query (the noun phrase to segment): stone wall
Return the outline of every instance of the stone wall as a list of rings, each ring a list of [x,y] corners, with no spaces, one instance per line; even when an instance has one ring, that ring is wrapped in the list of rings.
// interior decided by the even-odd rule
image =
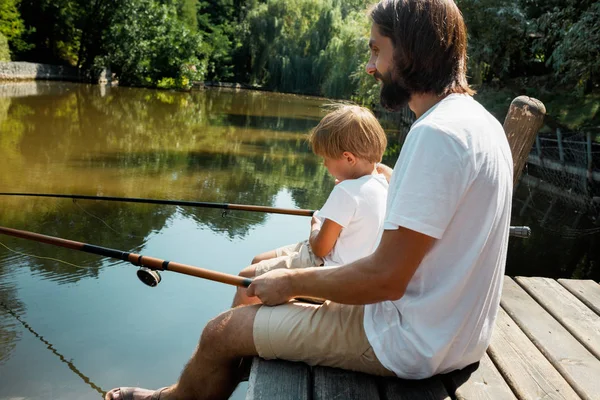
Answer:
[[[78,69],[74,67],[62,66],[24,62],[0,62],[0,80],[9,80],[13,81],[26,80],[52,80],[75,81],[80,81],[81,79]]]

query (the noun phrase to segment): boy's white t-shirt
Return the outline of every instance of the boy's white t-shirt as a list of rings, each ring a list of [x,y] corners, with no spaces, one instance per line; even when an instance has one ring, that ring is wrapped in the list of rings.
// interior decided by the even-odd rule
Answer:
[[[346,264],[369,255],[374,251],[378,242],[384,223],[388,183],[383,175],[366,175],[357,179],[344,180],[335,186],[324,205],[317,213],[319,220],[328,219],[342,226],[342,230],[331,252],[323,258],[325,266],[336,266]]]
[[[410,281],[403,297],[395,301],[387,301],[365,306],[364,326],[368,339],[381,363],[402,378],[419,379],[460,368],[480,360],[489,344],[499,304],[506,259],[510,222],[513,170],[512,156],[503,128],[495,118],[470,96],[454,94],[447,97],[430,109],[413,124],[394,169],[390,184],[384,229],[394,230],[401,226],[437,239]]]

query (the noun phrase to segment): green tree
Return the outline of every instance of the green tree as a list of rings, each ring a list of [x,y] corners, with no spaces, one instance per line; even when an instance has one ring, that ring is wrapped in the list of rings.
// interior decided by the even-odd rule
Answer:
[[[494,78],[505,79],[516,73],[531,60],[530,41],[528,34],[528,21],[519,5],[519,0],[458,0],[457,3],[463,13],[468,30],[469,40],[469,46],[468,51],[470,76],[475,84],[491,80]]]
[[[193,32],[197,32],[198,28],[197,13],[197,9],[199,5],[199,0],[178,0],[177,5],[177,13],[180,20]]]
[[[339,18],[339,9],[334,9],[331,1],[305,0],[290,2],[282,0],[269,0],[250,11],[245,21],[245,33],[243,50],[250,59],[250,82],[263,85],[274,90],[318,94],[326,66],[322,53],[335,33],[336,28],[335,21]]]
[[[1,33],[0,34],[0,61],[9,61],[11,60],[8,42],[5,36]]]
[[[8,41],[8,42],[13,49],[18,52],[28,48],[27,44],[23,41],[22,37],[25,32],[25,26],[18,9],[20,0],[0,0],[0,32]]]
[[[178,20],[176,5],[170,2],[162,2],[151,0],[125,0],[113,18],[113,22],[104,37],[107,54],[104,59],[118,75],[120,82],[129,85],[143,86],[184,87],[190,86],[193,80],[202,79],[206,70],[205,50],[199,35],[192,32]]]
[[[80,26],[81,34],[79,49],[77,60],[77,65],[85,71],[88,71],[92,69],[97,58],[107,53],[106,46],[104,40],[106,33],[113,23],[113,19],[117,12],[123,5],[125,0],[94,0],[90,5],[88,0],[78,0],[82,12],[78,24]]]
[[[199,30],[202,34],[203,39],[208,47],[207,79],[212,80],[231,80],[236,72],[244,71],[236,79],[246,82],[245,72],[247,65],[245,56],[237,54],[236,50],[243,46],[240,37],[242,32],[239,27],[240,22],[244,20],[248,12],[256,6],[258,0],[203,0],[198,3],[197,21]]]
[[[81,29],[79,25],[83,12],[77,0],[21,0],[19,10],[26,26],[30,28],[25,39],[32,47],[19,53],[20,58],[30,61],[55,64],[65,64],[76,65],[81,35]]]
[[[595,83],[599,82],[600,63],[599,59],[600,49],[599,39],[600,35],[600,3],[589,0],[573,0],[561,1],[559,5],[556,0],[548,3],[533,2],[537,7],[530,5],[529,12],[535,16],[540,15],[534,20],[540,34],[534,45],[536,53],[544,55],[544,61],[553,68],[554,72],[561,82],[569,82],[589,92]]]
[[[368,45],[370,24],[363,12],[353,12],[336,22],[338,26],[336,35],[331,38],[323,54],[327,63],[327,72],[323,80],[321,94],[327,97],[349,99],[359,94],[359,88],[372,86],[376,81],[366,74],[364,69],[369,57]],[[367,95],[361,95],[361,102],[372,103],[374,99]]]

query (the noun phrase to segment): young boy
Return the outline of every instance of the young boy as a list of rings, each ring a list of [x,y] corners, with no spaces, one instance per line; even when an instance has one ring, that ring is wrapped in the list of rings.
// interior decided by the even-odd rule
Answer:
[[[336,180],[336,184],[322,208],[312,217],[310,238],[305,241],[273,250],[254,257],[251,265],[240,272],[240,276],[251,277],[260,275],[277,268],[304,268],[322,266],[337,266],[347,264],[370,254],[375,250],[384,221],[388,183],[384,176],[379,174],[376,167],[381,160],[387,144],[385,133],[373,114],[367,108],[351,105],[341,105],[325,116],[311,133],[309,139],[314,153],[322,157],[326,168]],[[248,298],[245,294],[245,289],[239,288],[235,296],[233,306],[255,303],[256,298]]]

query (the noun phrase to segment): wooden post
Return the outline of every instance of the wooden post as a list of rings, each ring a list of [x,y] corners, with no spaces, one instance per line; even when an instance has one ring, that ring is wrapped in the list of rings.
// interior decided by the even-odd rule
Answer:
[[[503,125],[506,133],[513,157],[514,174],[513,185],[517,182],[525,165],[531,148],[538,132],[542,125],[546,111],[545,107],[541,101],[527,96],[519,96],[513,100],[511,104]]]

